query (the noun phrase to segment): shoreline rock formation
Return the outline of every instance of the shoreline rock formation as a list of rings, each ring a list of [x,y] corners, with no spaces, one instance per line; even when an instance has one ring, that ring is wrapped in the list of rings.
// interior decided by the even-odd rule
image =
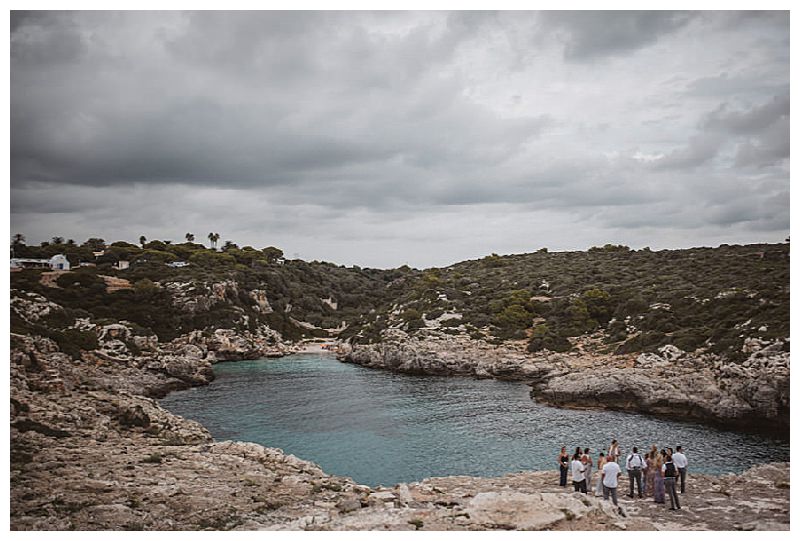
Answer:
[[[507,343],[497,346],[462,336],[431,330],[411,336],[399,329],[389,329],[383,334],[381,343],[361,345],[343,344],[339,351],[339,360],[367,367],[417,374],[473,376],[522,381],[532,386],[532,396],[540,402],[561,407],[618,409],[707,423],[731,429],[766,432],[788,437],[789,421],[789,355],[780,341],[770,342],[753,339],[744,341],[748,359],[741,363],[728,362],[713,354],[691,355],[671,345],[664,346],[656,353],[617,355],[598,353],[590,336],[575,351],[567,353],[539,352],[532,354],[525,351],[523,344]]]
[[[102,325],[79,319],[76,327],[97,334],[97,348],[74,357],[60,351],[54,340],[12,333],[10,361],[11,407],[11,530],[485,530],[498,529],[609,530],[632,529],[787,529],[789,524],[788,463],[761,465],[739,475],[719,476],[692,475],[683,513],[667,516],[658,505],[637,501],[623,504],[624,515],[601,499],[558,488],[556,472],[522,472],[495,478],[457,477],[436,478],[384,488],[362,486],[347,478],[326,473],[316,465],[280,451],[251,443],[214,441],[205,427],[164,410],[155,399],[172,391],[210,383],[215,361],[287,354],[298,348],[263,336],[244,336],[222,329],[212,333],[195,332],[161,344],[151,336],[137,336],[125,322]],[[522,352],[492,357],[488,344],[481,365],[471,363],[447,341],[423,354],[416,342],[386,343],[383,350],[357,348],[356,357],[400,369],[548,382],[568,373],[567,362],[528,362]],[[29,295],[19,304],[22,316],[33,319],[61,309],[56,305]]]

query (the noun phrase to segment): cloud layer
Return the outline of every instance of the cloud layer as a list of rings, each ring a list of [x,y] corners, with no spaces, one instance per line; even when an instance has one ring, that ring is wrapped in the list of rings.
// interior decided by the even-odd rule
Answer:
[[[212,229],[241,244],[280,245],[290,254],[365,266],[440,265],[493,252],[522,252],[538,248],[581,249],[611,241],[656,248],[727,242],[777,241],[789,234],[789,13],[683,12],[229,12],[13,12],[11,40],[11,227],[36,241],[58,234],[80,240],[90,235],[134,239],[140,236],[180,239],[187,230],[203,238]]]

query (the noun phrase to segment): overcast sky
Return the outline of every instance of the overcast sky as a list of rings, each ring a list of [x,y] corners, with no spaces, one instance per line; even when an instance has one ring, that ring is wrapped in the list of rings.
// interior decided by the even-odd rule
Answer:
[[[366,266],[440,266],[493,253],[583,249],[611,242],[654,249],[783,240],[789,233],[789,12],[499,12],[197,12],[13,12],[11,20],[11,231],[37,243],[58,234],[81,242],[90,236],[138,242],[139,236],[180,241],[188,231],[203,241],[211,230],[240,245],[279,246],[290,256]]]

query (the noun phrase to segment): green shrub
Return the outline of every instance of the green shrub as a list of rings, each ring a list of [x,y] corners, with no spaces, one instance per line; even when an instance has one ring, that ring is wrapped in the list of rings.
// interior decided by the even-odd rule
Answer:
[[[159,464],[163,461],[163,456],[159,453],[154,453],[142,459],[142,463],[146,463]]]
[[[595,288],[587,291],[582,294],[581,298],[585,304],[589,317],[594,320],[602,324],[607,323],[611,317],[613,305],[612,304],[611,295],[605,290]]]
[[[533,353],[545,349],[556,352],[565,352],[570,350],[572,346],[568,339],[564,336],[559,335],[555,333],[545,324],[541,324],[533,327],[532,335],[527,347],[528,351]]]
[[[692,352],[704,345],[709,336],[710,331],[706,328],[700,328],[698,329],[682,329],[675,332],[671,335],[670,340],[672,344],[681,349],[688,352]]]
[[[670,343],[670,339],[663,333],[656,331],[643,332],[629,339],[617,348],[616,353],[623,354],[637,352],[652,352],[664,345]]]
[[[100,289],[105,290],[105,284],[104,280],[92,272],[68,272],[58,276],[56,283],[60,288],[91,288],[99,291]]]

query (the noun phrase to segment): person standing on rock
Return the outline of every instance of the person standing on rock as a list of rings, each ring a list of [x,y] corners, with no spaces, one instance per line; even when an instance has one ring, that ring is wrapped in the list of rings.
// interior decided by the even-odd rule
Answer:
[[[639,498],[643,498],[642,478],[642,471],[644,464],[644,460],[638,452],[638,448],[634,446],[631,454],[629,454],[626,460],[626,468],[629,479],[629,490],[628,497],[634,498],[634,482],[637,484]]]
[[[658,454],[657,450],[650,449],[652,450],[644,456],[646,465],[643,486],[644,484],[644,492],[645,496],[652,496],[655,489],[655,480],[656,476],[660,476],[660,470],[656,463]]]
[[[590,448],[585,447],[583,453],[581,460],[585,468],[585,475],[587,490],[589,491],[593,491],[592,480],[592,472],[594,463],[592,458],[590,454]]]
[[[606,463],[605,453],[601,452],[600,451],[597,463],[597,469],[601,474],[598,479],[596,487],[594,491],[595,495],[599,497],[603,492],[603,487],[602,474],[604,466]]]
[[[686,473],[688,464],[688,460],[682,450],[682,446],[676,446],[676,452],[672,456],[673,462],[678,471],[680,478],[680,492],[681,494],[685,493],[685,485]]]
[[[621,470],[617,462],[609,459],[603,466],[601,476],[603,496],[604,500],[608,500],[610,495],[615,506],[618,506],[617,494],[618,486],[618,480],[621,475]]]
[[[662,472],[662,468],[664,464],[664,459],[666,452],[662,453],[656,453],[653,455],[653,468],[655,475],[653,479],[653,494],[654,502],[662,504],[665,503],[665,493],[664,480]]]
[[[654,492],[655,477],[660,476],[660,464],[657,468],[655,464],[656,463],[658,452],[657,446],[653,444],[650,449],[649,453],[645,454],[646,470],[644,481],[644,486],[645,496],[652,496]]]
[[[569,455],[567,451],[565,446],[562,446],[561,451],[558,458],[558,462],[560,469],[560,486],[565,487],[567,486],[567,475],[569,471]]]
[[[619,445],[616,439],[612,439],[612,441],[608,451],[608,460],[615,461],[613,462],[618,462],[620,456],[620,452]]]
[[[662,472],[666,493],[670,496],[671,510],[677,510],[681,509],[680,504],[676,490],[675,484],[678,473],[677,469],[673,463],[673,459],[671,455],[667,455],[665,464],[662,467]]]
[[[645,453],[642,461],[643,463],[641,471],[642,475],[641,474],[642,480],[642,489],[643,495],[647,495],[647,483],[648,467],[647,454]]]
[[[585,474],[585,468],[581,460],[580,454],[576,452],[573,456],[571,465],[573,484],[575,492],[579,491],[583,493],[587,493]]]

